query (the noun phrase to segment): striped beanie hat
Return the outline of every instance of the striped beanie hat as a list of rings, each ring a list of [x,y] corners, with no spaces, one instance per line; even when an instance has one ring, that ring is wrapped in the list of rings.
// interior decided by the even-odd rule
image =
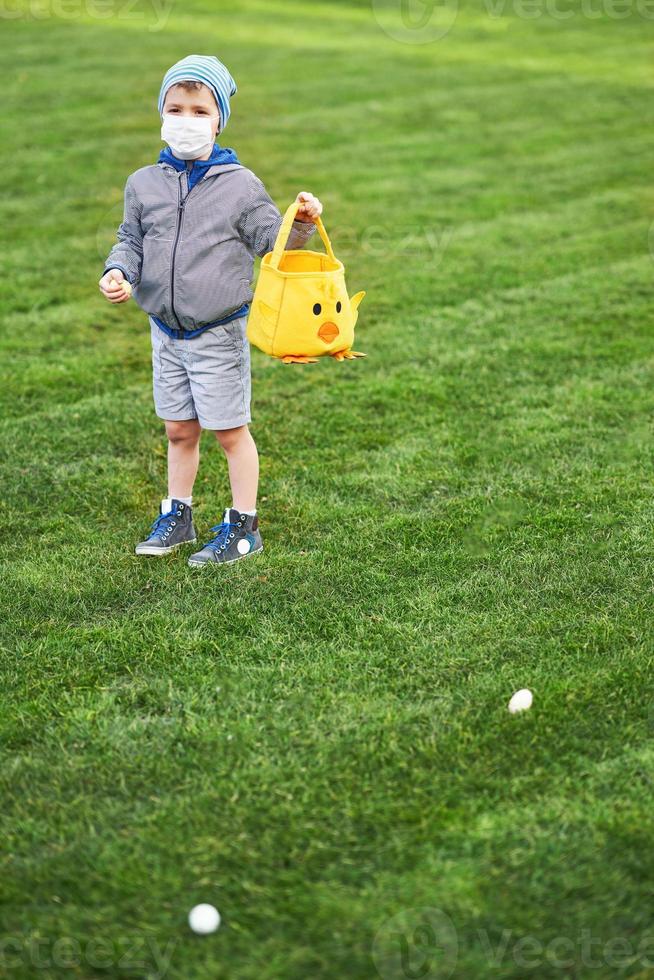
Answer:
[[[166,94],[170,88],[181,81],[191,80],[201,82],[210,88],[213,93],[220,111],[221,119],[220,132],[224,130],[230,115],[230,97],[237,93],[237,85],[227,68],[215,56],[191,55],[173,65],[166,73],[163,79],[159,95],[158,106],[160,115],[163,115],[163,108]]]

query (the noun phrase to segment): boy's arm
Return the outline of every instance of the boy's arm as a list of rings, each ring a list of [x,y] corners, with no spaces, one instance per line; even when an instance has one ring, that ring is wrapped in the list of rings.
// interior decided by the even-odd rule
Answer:
[[[250,197],[239,219],[238,228],[242,240],[250,251],[262,258],[266,253],[273,251],[283,218],[277,206],[267,192],[263,183],[255,174],[253,178]],[[315,230],[314,221],[306,222],[295,219],[284,249],[299,249],[305,245]]]
[[[123,220],[117,231],[117,242],[111,250],[107,258],[103,275],[112,269],[119,269],[131,285],[136,285],[140,281],[143,255],[143,234],[140,219],[142,212],[142,205],[136,196],[131,185],[131,181],[129,177],[125,186],[124,203],[124,215]]]

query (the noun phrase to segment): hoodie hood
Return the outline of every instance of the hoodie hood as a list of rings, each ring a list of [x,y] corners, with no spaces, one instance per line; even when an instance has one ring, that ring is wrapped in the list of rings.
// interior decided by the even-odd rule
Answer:
[[[210,157],[206,160],[185,161],[174,156],[169,146],[161,151],[157,163],[163,163],[173,167],[177,171],[188,170],[188,182],[189,190],[199,181],[204,178],[210,169],[218,165],[227,165],[234,164],[240,167],[240,162],[235,151],[231,148],[221,148],[218,144],[214,144]]]
[[[191,169],[206,170],[211,166],[225,164],[240,163],[235,150],[231,148],[222,148],[216,142],[210,156],[207,160],[195,160]],[[174,156],[171,149],[168,146],[160,152],[158,162],[167,163],[179,171],[186,169],[189,161],[182,160]]]

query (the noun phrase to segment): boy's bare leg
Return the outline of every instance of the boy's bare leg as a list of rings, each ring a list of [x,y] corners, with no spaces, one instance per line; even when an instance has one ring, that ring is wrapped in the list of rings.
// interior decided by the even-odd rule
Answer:
[[[192,567],[203,567],[219,564],[229,564],[261,552],[264,548],[259,526],[259,519],[256,510],[259,469],[258,452],[247,424],[235,428],[214,431],[227,459],[232,495],[232,506],[226,509],[222,522],[212,530],[216,531],[215,537],[201,549],[189,557],[188,564]]]
[[[247,425],[234,428],[215,431],[216,438],[224,450],[227,459],[232,496],[232,503],[235,508],[245,511],[256,510],[259,472],[259,463],[256,445]]]
[[[197,420],[166,421],[165,426],[168,439],[168,496],[175,504],[163,500],[160,509],[160,515],[153,524],[151,531],[147,538],[136,545],[135,551],[138,556],[161,556],[169,554],[182,546],[196,541],[196,532],[192,518],[191,498],[199,461],[199,444],[201,428]]]
[[[201,426],[197,419],[181,421],[166,421],[165,426],[168,439],[168,497],[176,499],[191,497],[199,463],[199,446],[201,431]]]

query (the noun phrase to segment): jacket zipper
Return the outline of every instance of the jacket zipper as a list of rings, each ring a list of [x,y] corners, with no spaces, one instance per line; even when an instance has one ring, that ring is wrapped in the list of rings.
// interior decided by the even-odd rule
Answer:
[[[179,173],[178,188],[177,221],[175,237],[173,245],[171,260],[170,293],[171,291],[171,311],[177,323],[180,334],[180,340],[183,336],[184,330],[178,317],[174,307],[174,286],[175,264],[176,255],[184,217],[186,203],[190,194],[198,185],[202,183],[206,173],[191,189],[187,190],[186,194],[182,199],[181,192],[182,177],[185,173],[188,187],[189,172],[186,170]]]
[[[176,321],[180,332],[180,337],[183,336],[184,329],[181,324],[174,307],[174,289],[175,261],[185,210],[185,205],[192,188],[187,191],[186,195],[182,198],[181,194],[182,174],[187,172],[183,171],[178,178],[178,189],[177,221],[176,232],[173,247],[171,261],[171,275],[170,280],[171,302],[171,310]]]

